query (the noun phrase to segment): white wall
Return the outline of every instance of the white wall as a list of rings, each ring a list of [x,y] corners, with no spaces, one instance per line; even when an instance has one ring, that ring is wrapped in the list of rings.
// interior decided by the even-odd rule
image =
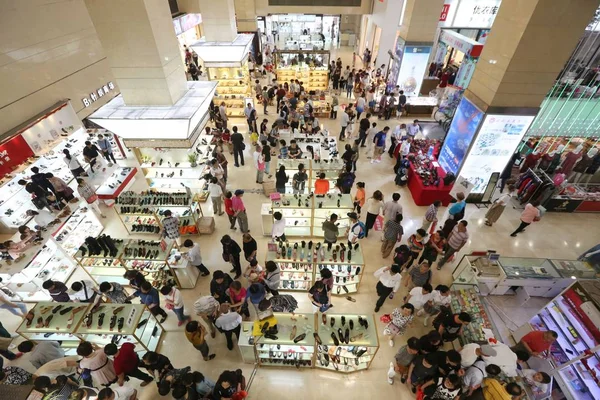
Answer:
[[[372,14],[369,18],[369,24],[375,25],[382,29],[381,36],[379,40],[379,51],[377,55],[377,61],[378,65],[387,64],[388,58],[387,54],[388,50],[392,50],[394,47],[398,31],[400,16],[403,6],[404,0],[390,0],[382,2],[375,0]],[[367,27],[367,40],[371,40],[369,34],[375,30],[375,27]],[[368,47],[372,50],[373,46],[370,42]]]

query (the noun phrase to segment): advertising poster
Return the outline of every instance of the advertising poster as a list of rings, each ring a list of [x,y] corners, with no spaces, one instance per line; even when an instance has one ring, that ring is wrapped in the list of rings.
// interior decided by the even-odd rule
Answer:
[[[391,92],[395,87],[398,83],[397,82],[399,72],[403,57],[405,42],[402,38],[398,36],[396,42],[394,52],[394,56],[390,70],[388,74],[388,78],[386,88],[387,91]]]
[[[483,193],[493,172],[502,172],[535,117],[531,116],[486,115],[476,138],[460,171],[460,176],[466,179],[474,185],[472,193]]]
[[[463,97],[457,109],[440,153],[438,161],[446,173],[452,172],[456,175],[465,157],[470,144],[483,117],[484,113],[468,100]]]
[[[478,58],[473,58],[467,55],[463,59],[463,60],[459,69],[457,75],[455,79],[454,85],[460,88],[465,89],[467,88],[474,73]]]
[[[428,66],[429,55],[431,51],[431,46],[405,46],[404,53],[398,76],[397,83],[404,92],[407,97],[418,96],[422,83],[423,77]]]

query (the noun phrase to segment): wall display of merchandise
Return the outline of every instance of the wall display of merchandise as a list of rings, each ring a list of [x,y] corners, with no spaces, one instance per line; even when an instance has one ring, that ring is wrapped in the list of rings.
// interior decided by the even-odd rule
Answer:
[[[31,201],[31,196],[23,186],[17,184],[20,179],[30,180],[32,167],[38,167],[41,173],[50,173],[75,187],[74,177],[64,161],[63,149],[68,149],[71,153],[89,173],[89,167],[83,158],[82,151],[85,145],[85,141],[90,140],[95,143],[96,138],[88,135],[84,129],[80,128],[68,137],[62,137],[62,141],[52,149],[39,156],[32,157],[19,166],[16,170],[4,177],[0,183],[0,228],[4,233],[8,233],[27,223],[31,218],[26,215],[26,210],[35,208]],[[105,182],[104,176],[113,171],[124,171],[117,166],[110,168],[87,179],[92,185],[97,186]],[[115,188],[108,187],[108,190],[118,190],[124,183],[118,184],[109,178],[106,182]]]
[[[293,79],[302,82],[306,92],[317,92],[327,90],[329,85],[329,75],[328,68],[331,58],[329,51],[317,50],[278,50],[273,53],[276,70],[277,78],[279,82],[288,82]]]
[[[238,343],[244,363],[255,363],[262,367],[267,366],[271,367],[288,366],[300,368],[310,368],[314,366],[315,343],[314,331],[315,318],[313,314],[291,313],[275,313],[264,321],[242,322],[242,331]],[[271,328],[270,334],[265,335],[261,332],[261,328],[267,321],[271,327],[276,327],[276,329]]]
[[[66,355],[76,355],[76,349],[81,341],[88,341],[97,344],[102,347],[111,342],[119,345],[126,342],[130,342],[140,346],[137,351],[152,351],[156,349],[164,330],[145,305],[135,304],[103,304],[94,310],[92,305],[83,303],[38,302],[28,313],[16,332],[26,339],[38,342],[45,341],[60,341]]]
[[[207,182],[202,178],[207,172],[207,164],[212,158],[214,136],[202,134],[190,148],[135,148],[134,153],[141,167],[149,186],[154,189],[180,191],[187,187],[196,191],[207,191]]]
[[[274,313],[273,316],[259,321],[242,323],[242,331],[238,343],[244,363],[257,363],[261,366],[287,366],[313,368],[319,368],[342,373],[349,373],[368,369],[379,348],[376,323],[372,315],[340,314],[321,314],[323,320],[318,320],[317,314],[294,314]],[[267,321],[270,326],[276,326],[276,330],[272,330],[270,334],[263,335],[261,329]]]
[[[245,117],[244,110],[248,102],[254,104],[252,93],[252,84],[249,73],[247,61],[238,67],[213,67],[207,68],[207,72],[209,80],[218,82],[218,85],[214,100],[217,105],[224,101],[227,108],[227,117]]]
[[[278,45],[283,40],[286,44],[286,48],[290,47],[311,48],[316,47],[322,49],[325,43],[337,44],[340,34],[340,23],[339,16],[307,14],[270,14],[265,17],[264,27],[264,31],[267,35],[266,39],[271,43]]]
[[[329,249],[327,244],[314,240],[303,241],[297,242],[269,243],[267,252],[266,261],[274,261],[279,265],[281,272],[281,285],[280,290],[301,291],[308,291],[316,281],[320,279],[320,271],[324,268],[331,269],[334,280],[332,295],[344,295],[357,292],[364,272],[364,260],[361,247],[350,249],[342,243],[334,245]]]
[[[313,159],[312,163],[304,162],[306,168],[319,168],[323,163],[323,167],[328,167],[328,163],[337,166],[341,164],[340,169],[343,167],[343,161],[339,159],[339,152],[336,138],[328,137],[328,131],[325,130],[318,135],[311,135],[297,132],[293,133],[289,130],[278,130],[280,140],[285,140],[289,148],[291,140],[295,140],[298,146],[302,151],[302,157],[301,161],[308,159]],[[295,161],[298,159],[279,159],[279,161]],[[311,152],[308,146],[313,150]],[[297,164],[295,169],[297,170]],[[286,164],[286,169],[288,168]]]
[[[528,362],[533,369],[547,371],[554,379],[554,389],[559,389],[566,398],[590,400],[600,398],[600,380],[598,372],[600,368],[600,293],[597,280],[582,280],[574,283],[547,304],[527,323],[513,333],[513,337],[517,342],[525,335],[533,330],[554,330],[558,335],[558,339],[552,344],[547,358],[531,358]]]
[[[156,235],[162,231],[162,221],[165,210],[169,210],[179,219],[181,236],[196,235],[201,232],[202,221],[204,217],[197,196],[192,197],[187,193],[173,193],[157,191],[149,191],[137,193],[132,191],[128,191],[121,194],[116,200],[115,210],[121,221],[129,233]]]
[[[292,237],[309,237],[314,236],[323,237],[322,224],[332,213],[336,213],[338,217],[340,236],[342,236],[349,225],[349,220],[346,214],[353,210],[354,206],[350,194],[329,194],[316,196],[312,194],[273,194],[274,200],[269,204],[263,204],[261,211],[262,217],[263,235],[270,235],[273,224],[273,214],[276,212],[281,212],[286,222],[285,235]]]
[[[332,109],[331,104],[326,98],[326,91],[321,91],[316,94],[307,96],[312,102],[313,112],[313,116],[320,118],[328,118],[331,114]],[[296,109],[299,110],[304,110],[305,103],[302,96],[301,96],[297,104]],[[293,97],[293,94],[288,93],[287,97],[289,98]]]

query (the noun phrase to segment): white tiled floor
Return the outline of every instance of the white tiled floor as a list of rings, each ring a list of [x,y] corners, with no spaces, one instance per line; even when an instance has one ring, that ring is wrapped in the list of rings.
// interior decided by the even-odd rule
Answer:
[[[540,257],[574,259],[584,250],[596,244],[600,234],[600,217],[595,214],[568,214],[550,213],[517,238],[508,237],[519,221],[519,210],[507,209],[498,223],[491,228],[483,224],[485,210],[469,205],[466,212],[471,240],[462,252],[493,249],[506,256]],[[348,375],[318,370],[298,370],[291,368],[260,368],[250,390],[250,398],[301,399],[321,399],[335,392],[334,398],[363,399],[377,394],[377,398],[412,397],[411,393],[398,382],[391,386],[386,381],[385,373],[395,352],[405,341],[401,337],[393,350],[384,340],[370,370]],[[176,367],[190,366],[215,380],[222,370],[242,368],[248,377],[252,369],[251,365],[242,364],[237,348],[232,351],[227,350],[223,334],[209,340],[210,349],[218,355],[213,361],[204,362],[199,354],[184,338],[183,327],[177,327],[175,315],[171,315],[165,324],[167,331],[159,351],[170,357]],[[426,207],[414,206],[409,189],[395,187],[393,180],[392,161],[386,155],[380,164],[370,164],[363,155],[358,162],[358,180],[365,181],[368,195],[379,188],[388,200],[394,192],[401,193],[404,219],[405,237],[413,233],[420,224]],[[356,303],[349,302],[342,297],[334,299],[336,313],[373,313],[376,281],[371,273],[391,261],[381,259],[379,235],[375,234],[362,241],[367,264]],[[241,242],[241,233],[229,231],[226,216],[216,217],[216,230],[213,235],[197,237],[201,246],[205,265],[212,271],[219,269],[227,271],[231,268],[222,261],[219,239],[223,234],[231,234],[236,241]],[[250,228],[259,245],[259,260],[264,260],[268,238],[260,236],[260,205],[268,199],[260,194],[247,193],[244,198],[249,212]],[[247,160],[245,167],[235,169],[230,161],[228,189],[256,189],[260,187],[247,177],[255,175],[248,148],[245,155]],[[506,308],[504,318],[508,318],[507,328],[514,329],[529,318],[522,309],[498,297],[493,303]],[[200,279],[195,289],[183,291],[186,304],[189,308],[198,297],[209,293],[209,277]],[[106,222],[106,232],[116,237],[126,237],[126,231],[113,211],[109,210]],[[433,283],[451,283],[450,273],[455,264],[449,264],[441,271],[434,271]],[[419,336],[427,331],[418,319],[404,337]],[[300,305],[299,312],[310,312],[311,308],[305,293],[297,293],[296,297]],[[14,329],[18,322],[16,318],[1,310],[2,321],[8,329]],[[142,390],[139,398],[146,399],[159,398],[153,384]],[[388,300],[378,315],[389,312],[400,303],[402,296],[398,296],[392,301]],[[339,129],[339,121],[321,120],[326,128],[336,135]],[[529,311],[539,309],[544,301],[536,299],[528,303]],[[146,187],[142,176],[140,172],[133,189],[140,190]],[[24,357],[15,364],[31,367]],[[208,202],[202,206],[206,214],[211,214],[210,206]],[[346,50],[340,53],[345,61],[352,53]],[[379,333],[384,328],[378,320]],[[244,127],[245,121],[239,120],[238,125]],[[339,101],[347,102],[343,95]],[[401,121],[393,120],[391,126]],[[134,379],[132,385],[139,385]]]

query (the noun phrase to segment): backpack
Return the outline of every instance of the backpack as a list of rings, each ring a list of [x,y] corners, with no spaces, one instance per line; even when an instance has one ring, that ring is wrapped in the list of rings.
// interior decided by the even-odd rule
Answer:
[[[347,188],[351,188],[353,184],[355,179],[355,175],[352,173],[345,173],[341,180],[341,186]]]
[[[366,228],[364,223],[360,221],[359,221],[353,225],[351,229],[353,232],[354,230],[354,228],[358,225],[360,228],[361,229],[357,236],[360,240],[361,239],[365,237]]]

